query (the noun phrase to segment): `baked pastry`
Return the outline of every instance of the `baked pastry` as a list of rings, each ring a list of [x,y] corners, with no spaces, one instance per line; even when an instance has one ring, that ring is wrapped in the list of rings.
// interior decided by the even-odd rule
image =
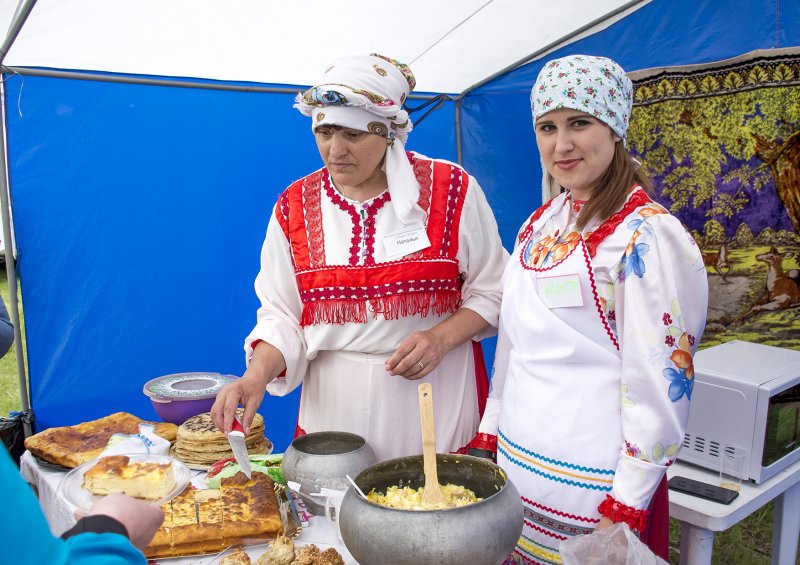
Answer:
[[[249,556],[243,549],[239,548],[229,555],[224,557],[220,560],[219,565],[253,565]]]
[[[146,423],[153,425],[156,434],[169,441],[175,441],[177,430],[176,424],[147,422],[129,413],[119,412],[99,419],[71,426],[50,428],[27,438],[23,445],[34,455],[47,462],[71,468],[77,467],[98,457],[105,448],[112,434],[139,434],[139,424]]]
[[[264,473],[254,473],[250,480],[241,471],[235,475],[221,480],[220,490],[195,490],[190,486],[169,503],[162,506],[165,514],[165,521],[144,553],[149,558],[184,556],[218,552],[227,547],[239,544],[245,539],[263,539],[275,537],[282,531],[283,527],[272,480]]]
[[[176,442],[171,451],[171,455],[187,464],[195,466],[209,466],[222,459],[229,458],[233,456],[227,437],[214,424],[209,413],[204,413],[192,417],[187,420],[177,429]],[[263,416],[256,414],[248,434],[245,438],[245,444],[250,454],[263,454],[269,451],[270,444],[264,435],[265,426]],[[239,408],[239,416],[244,412]]]
[[[131,462],[129,457],[124,455],[114,455],[102,458],[84,473],[82,486],[94,494],[103,495],[117,492],[126,494],[133,497],[151,500],[158,500],[167,496],[177,485],[171,461],[164,463],[148,462]]]

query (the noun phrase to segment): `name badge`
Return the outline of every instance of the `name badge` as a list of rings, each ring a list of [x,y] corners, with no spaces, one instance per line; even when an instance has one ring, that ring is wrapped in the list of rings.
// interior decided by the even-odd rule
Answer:
[[[544,277],[540,276],[537,279],[537,289],[540,297],[548,308],[578,307],[583,305],[579,276],[576,274]]]
[[[383,241],[389,260],[396,259],[426,248],[430,246],[430,242],[425,229],[422,225],[417,225],[402,229],[388,234],[384,236]]]

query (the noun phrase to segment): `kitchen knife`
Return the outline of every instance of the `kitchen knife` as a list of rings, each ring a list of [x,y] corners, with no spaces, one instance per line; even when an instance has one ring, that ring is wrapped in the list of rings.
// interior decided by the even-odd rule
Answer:
[[[228,439],[237,463],[241,466],[242,470],[249,479],[252,473],[249,459],[249,455],[246,447],[244,431],[242,424],[238,416],[235,416],[231,432],[228,435]]]

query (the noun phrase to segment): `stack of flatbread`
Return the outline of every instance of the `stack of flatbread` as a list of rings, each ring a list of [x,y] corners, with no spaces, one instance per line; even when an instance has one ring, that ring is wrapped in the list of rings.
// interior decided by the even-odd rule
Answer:
[[[208,466],[222,459],[234,457],[227,438],[214,424],[209,413],[204,413],[192,417],[187,420],[178,428],[176,441],[171,451],[173,456],[189,465],[196,466]],[[263,418],[260,414],[256,414],[248,434],[245,439],[246,446],[250,454],[263,454],[268,453],[271,443],[264,436],[265,427]],[[239,412],[240,418],[242,413],[240,408]]]

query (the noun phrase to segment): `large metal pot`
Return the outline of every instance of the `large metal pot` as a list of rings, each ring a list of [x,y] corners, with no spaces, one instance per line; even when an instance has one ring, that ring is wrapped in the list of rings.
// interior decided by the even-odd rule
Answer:
[[[469,456],[437,454],[437,468],[440,483],[462,485],[472,490],[482,501],[462,507],[441,510],[419,511],[394,509],[378,505],[363,498],[352,488],[345,495],[339,512],[339,524],[343,541],[354,558],[363,565],[417,565],[421,564],[454,565],[496,565],[510,555],[521,535],[523,524],[523,509],[518,491],[498,466],[488,460]],[[408,486],[414,488],[424,486],[423,458],[419,455],[386,461],[365,469],[354,480],[365,494],[373,490],[384,492],[388,486]]]
[[[363,437],[352,433],[333,431],[324,431],[311,433],[295,438],[283,455],[282,468],[286,480],[300,483],[300,494],[309,509],[316,515],[325,515],[324,498],[311,497],[311,493],[319,493],[321,488],[329,488],[344,491],[348,485],[346,475],[354,476],[378,461],[374,452]]]

